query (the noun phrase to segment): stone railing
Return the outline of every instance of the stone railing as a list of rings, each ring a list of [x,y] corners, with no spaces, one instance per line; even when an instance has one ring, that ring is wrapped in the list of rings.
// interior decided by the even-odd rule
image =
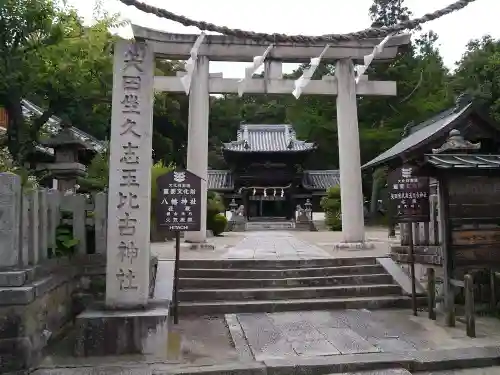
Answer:
[[[105,193],[98,193],[91,197],[81,194],[65,195],[56,190],[42,189],[22,190],[19,176],[11,174],[0,174],[0,268],[35,266],[56,255],[57,247],[58,228],[60,224],[71,224],[75,246],[74,253],[82,256],[90,252],[104,254],[106,247],[106,226],[107,198]],[[95,238],[88,238],[87,229],[90,225]],[[95,246],[89,246],[88,240],[95,242]]]
[[[103,192],[90,197],[81,194],[65,195],[55,190],[37,189],[23,190],[20,177],[9,173],[0,173],[0,374],[25,370],[37,362],[43,349],[51,339],[56,338],[67,324],[92,301],[103,298],[105,286],[106,214],[106,196]],[[66,227],[66,244],[72,251],[61,251],[62,241],[61,223]]]

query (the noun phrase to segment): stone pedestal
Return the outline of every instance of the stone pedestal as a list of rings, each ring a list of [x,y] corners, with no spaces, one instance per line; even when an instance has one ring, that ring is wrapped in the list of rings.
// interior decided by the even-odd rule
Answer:
[[[108,310],[103,303],[88,309],[77,316],[75,324],[77,331],[77,337],[74,348],[74,354],[79,357],[113,355],[136,354],[151,354],[158,351],[158,345],[166,345],[168,332],[169,302],[165,301],[160,302],[152,301],[144,309],[116,310]]]

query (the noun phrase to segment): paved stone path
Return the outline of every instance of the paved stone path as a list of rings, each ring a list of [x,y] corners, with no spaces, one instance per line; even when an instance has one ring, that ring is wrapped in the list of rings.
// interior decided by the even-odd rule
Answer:
[[[288,357],[304,357],[382,352],[401,353],[418,350],[451,349],[479,346],[497,345],[500,340],[500,322],[494,319],[481,321],[478,325],[478,338],[473,339],[466,337],[464,327],[444,328],[423,316],[414,318],[408,310],[380,310],[376,311],[360,310],[345,310],[341,311],[312,311],[252,314],[229,314],[226,319],[238,321],[253,357],[258,361]]]
[[[229,259],[274,259],[278,260],[289,259],[300,259],[323,258],[332,257],[327,252],[318,247],[297,238],[291,232],[281,231],[264,231],[260,232],[248,232],[245,238],[234,246],[228,249],[222,258]]]

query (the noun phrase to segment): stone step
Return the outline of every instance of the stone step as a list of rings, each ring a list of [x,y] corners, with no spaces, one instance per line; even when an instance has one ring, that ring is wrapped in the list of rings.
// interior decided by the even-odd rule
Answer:
[[[246,222],[245,227],[245,231],[257,231],[278,230],[293,230],[295,227],[295,221],[258,221],[254,222],[250,221],[251,222]]]
[[[179,271],[179,278],[196,278],[233,279],[272,279],[306,277],[339,276],[340,275],[361,275],[386,273],[384,267],[378,263],[371,265],[356,265],[332,267],[291,268],[289,269],[204,269],[187,269],[181,268]]]
[[[179,307],[179,313],[183,315],[210,315],[232,313],[277,312],[292,311],[328,310],[341,309],[358,309],[411,308],[411,298],[406,296],[370,296],[368,297],[331,298],[293,299],[289,300],[245,301],[222,301],[200,302],[180,302]],[[419,297],[418,301],[421,306],[426,304],[426,297]]]
[[[268,259],[223,259],[225,260],[207,259],[190,260],[184,259],[179,261],[179,268],[184,269],[194,268],[201,269],[263,269],[307,268],[316,267],[330,267],[360,265],[373,265],[378,264],[376,257],[353,257],[349,258],[327,258],[305,259],[286,259],[282,260]]]
[[[301,286],[307,286],[312,287],[321,286],[344,285],[382,284],[392,284],[393,278],[388,274],[379,274],[345,275],[310,277],[302,277],[275,279],[227,278],[182,278],[178,281],[180,289],[213,288],[225,289],[236,288],[255,288],[278,287],[287,287],[291,288]]]
[[[276,300],[326,298],[379,296],[398,295],[402,295],[402,290],[399,285],[391,284],[383,284],[379,285],[332,286],[312,287],[278,288],[257,288],[253,289],[249,288],[235,289],[182,289],[178,292],[180,301],[229,301],[252,300]]]

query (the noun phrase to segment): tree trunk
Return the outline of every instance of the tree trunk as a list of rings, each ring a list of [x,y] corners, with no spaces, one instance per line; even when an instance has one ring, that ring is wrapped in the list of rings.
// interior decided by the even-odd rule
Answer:
[[[38,142],[39,138],[40,131],[43,126],[55,113],[54,109],[49,107],[48,109],[43,112],[41,116],[34,120],[30,129],[30,140],[33,142]]]
[[[21,135],[23,131],[24,121],[21,104],[21,98],[16,95],[9,95],[9,97],[5,98],[5,107],[8,119],[7,130],[7,146],[13,160],[16,164],[20,164],[22,161],[22,139]]]

